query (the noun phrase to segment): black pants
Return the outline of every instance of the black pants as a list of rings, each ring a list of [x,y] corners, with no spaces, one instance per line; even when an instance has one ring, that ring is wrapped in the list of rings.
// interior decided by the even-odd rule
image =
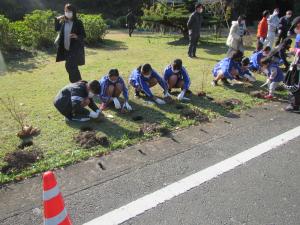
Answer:
[[[188,55],[192,57],[195,57],[196,55],[197,44],[198,44],[200,38],[200,34],[195,34],[191,33],[193,34],[189,35],[189,42],[190,40],[189,46]]]
[[[65,67],[69,75],[69,79],[71,83],[75,83],[81,80],[82,80],[81,75],[79,70],[78,65],[76,62],[75,57],[77,56],[71,56],[73,55],[69,53],[71,52],[66,52],[66,58]]]
[[[283,32],[283,30],[279,35],[275,44],[275,46],[277,46],[283,42],[283,40],[287,38],[287,32]]]
[[[289,103],[295,108],[299,109],[300,105],[300,90],[296,91],[298,92],[293,93],[289,93]]]
[[[134,26],[130,26],[128,27],[129,31],[129,35],[131,38],[133,31],[134,33]]]

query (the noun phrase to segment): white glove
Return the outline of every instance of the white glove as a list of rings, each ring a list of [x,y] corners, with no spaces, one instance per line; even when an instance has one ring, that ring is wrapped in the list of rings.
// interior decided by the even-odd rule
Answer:
[[[132,111],[132,107],[130,106],[128,102],[125,102],[123,107],[127,109],[128,111]]]
[[[94,111],[90,112],[90,113],[89,117],[94,119],[98,118],[101,112],[99,109],[95,112]]]
[[[255,82],[256,81],[255,77],[251,76],[247,74],[243,76],[251,82]]]
[[[177,99],[181,101],[181,99],[182,101],[186,92],[184,89],[177,97]]]
[[[166,102],[164,100],[157,98],[156,97],[155,101],[157,104],[162,105],[166,104]]]
[[[264,38],[261,37],[260,40],[261,43],[264,43]]]
[[[164,94],[164,98],[172,97],[169,92],[167,92]]]
[[[121,109],[121,105],[118,99],[116,97],[112,99],[114,100],[113,101],[116,109]]]

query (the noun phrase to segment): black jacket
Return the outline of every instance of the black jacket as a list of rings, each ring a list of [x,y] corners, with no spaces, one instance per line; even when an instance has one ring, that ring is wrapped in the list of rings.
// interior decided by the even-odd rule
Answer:
[[[74,34],[78,35],[78,39],[71,39],[69,52],[72,58],[77,65],[84,65],[85,63],[84,41],[84,40],[86,36],[85,30],[83,24],[81,20],[77,19],[73,21],[73,26],[71,32],[72,33],[76,33]],[[64,47],[64,27],[65,23],[64,22],[60,23],[60,21],[55,18],[55,30],[60,32],[56,62],[58,62],[66,60],[66,51]]]
[[[72,115],[77,113],[78,112],[82,111],[83,107],[82,108],[81,103],[84,99],[88,98],[87,83],[88,82],[82,81],[78,81],[80,82],[70,84],[64,87],[57,95],[54,100],[54,104],[57,109],[58,109],[60,113],[70,119],[72,118]],[[94,99],[90,99],[90,103],[89,108],[90,108],[94,111],[98,111],[98,108],[93,100]]]
[[[192,33],[199,34],[200,32],[202,21],[203,19],[201,14],[197,12],[195,12],[191,14],[187,23],[187,26],[189,30],[192,30]]]
[[[126,17],[126,21],[129,27],[130,25],[131,27],[135,26],[137,20],[136,19],[135,15],[133,13],[129,13]]]
[[[280,19],[278,30],[280,30],[285,33],[287,33],[289,30],[292,24],[292,20],[291,18],[287,18],[286,16],[282,17]]]

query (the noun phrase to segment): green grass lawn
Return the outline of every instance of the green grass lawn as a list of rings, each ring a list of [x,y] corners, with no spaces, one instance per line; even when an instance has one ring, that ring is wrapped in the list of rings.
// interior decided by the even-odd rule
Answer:
[[[135,110],[131,114],[122,115],[113,110],[107,112],[115,116],[103,122],[90,122],[86,124],[67,124],[64,119],[53,107],[53,99],[59,90],[68,83],[68,76],[65,70],[64,63],[55,63],[55,54],[38,53],[35,57],[20,61],[10,60],[8,64],[8,72],[0,78],[1,87],[0,97],[14,96],[18,105],[28,116],[27,123],[40,128],[42,133],[34,139],[34,147],[40,149],[43,153],[44,157],[36,163],[26,169],[8,174],[0,173],[0,184],[15,180],[19,180],[37,173],[50,169],[58,168],[94,156],[100,155],[105,152],[130,145],[149,138],[152,135],[139,135],[139,128],[143,122],[157,122],[170,129],[181,128],[196,124],[196,121],[182,119],[180,115],[181,110],[176,108],[177,103],[164,106],[148,105],[141,99],[134,99],[132,88],[130,91],[130,97],[131,103]],[[178,40],[179,36],[152,34],[137,35],[131,38],[119,31],[112,31],[107,35],[102,47],[86,49],[86,65],[81,67],[82,77],[87,80],[98,79],[108,72],[109,68],[118,68],[126,80],[132,70],[142,63],[150,62],[153,68],[161,73],[165,67],[175,58],[182,58],[192,80],[191,90],[195,93],[201,90],[202,83],[204,83],[205,90],[209,95],[217,100],[222,100],[230,98],[238,98],[244,103],[233,110],[239,111],[251,107],[262,102],[262,101],[240,91],[249,91],[248,88],[226,88],[222,86],[213,88],[209,85],[212,79],[211,71],[215,63],[224,57],[227,50],[224,38],[218,41],[205,38],[199,47],[198,53],[199,59],[188,59],[186,44]],[[0,149],[0,168],[6,165],[3,160],[6,153],[14,151],[21,141],[15,136],[18,129],[16,124],[4,110],[0,109],[0,115],[1,132],[0,137],[1,142]],[[108,136],[111,144],[108,148],[100,147],[89,149],[83,149],[74,142],[73,137],[78,134],[82,126],[90,126]],[[194,95],[191,102],[183,104],[188,108],[198,108],[212,119],[221,115],[226,116],[229,111],[221,106],[210,101]],[[142,115],[145,120],[137,122],[133,121],[132,116]],[[257,88],[265,79],[259,75],[259,81],[256,85]],[[155,93],[161,96],[161,91],[155,88]]]

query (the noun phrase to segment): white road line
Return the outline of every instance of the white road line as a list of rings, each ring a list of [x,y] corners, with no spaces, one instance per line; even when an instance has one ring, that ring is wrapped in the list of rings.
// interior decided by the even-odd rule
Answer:
[[[122,207],[112,211],[91,221],[84,224],[85,225],[117,225],[137,216],[154,207],[188,191],[210,180],[219,176],[224,173],[229,171],[259,156],[289,142],[290,141],[300,136],[300,126],[295,128],[271,139],[256,146],[242,152],[214,165],[167,186],[159,190],[145,196]]]

